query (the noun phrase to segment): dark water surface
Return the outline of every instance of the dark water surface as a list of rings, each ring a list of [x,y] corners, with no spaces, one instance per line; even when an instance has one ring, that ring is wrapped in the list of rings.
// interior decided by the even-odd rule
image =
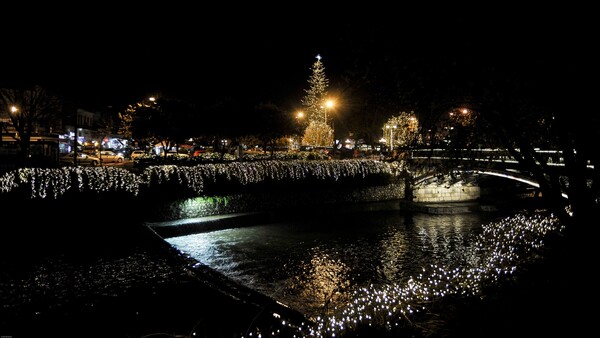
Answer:
[[[199,261],[242,284],[267,295],[311,317],[335,314],[335,309],[351,300],[353,291],[362,287],[401,283],[420,273],[423,267],[433,264],[449,266],[460,266],[474,259],[474,238],[482,229],[481,225],[511,214],[509,212],[483,211],[454,214],[430,214],[398,210],[360,211],[348,211],[338,212],[332,210],[314,217],[290,217],[289,221],[238,228],[227,229],[166,239],[170,244]]]

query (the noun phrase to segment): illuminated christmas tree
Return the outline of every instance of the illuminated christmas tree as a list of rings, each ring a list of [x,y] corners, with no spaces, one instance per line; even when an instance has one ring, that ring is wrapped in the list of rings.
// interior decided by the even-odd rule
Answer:
[[[327,112],[330,108],[325,105],[327,94],[328,80],[325,74],[325,68],[321,60],[321,56],[317,54],[316,59],[311,68],[312,74],[308,79],[309,88],[305,90],[306,94],[302,100],[302,104],[308,120],[308,126],[305,131],[302,141],[302,145],[321,146],[329,146],[333,144],[333,129],[328,125]]]
[[[406,112],[400,112],[399,114],[391,117],[382,127],[383,137],[390,150],[392,150],[398,147],[405,147],[411,145],[420,143],[419,124],[418,120],[413,112],[408,113]]]
[[[333,129],[328,125],[322,121],[311,121],[305,131],[304,135],[302,139],[302,144],[312,146],[319,147],[332,146],[334,137],[333,134]]]

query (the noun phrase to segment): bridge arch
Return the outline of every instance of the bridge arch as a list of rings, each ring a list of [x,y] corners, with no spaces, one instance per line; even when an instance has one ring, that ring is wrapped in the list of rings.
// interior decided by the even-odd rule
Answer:
[[[413,186],[417,186],[422,183],[437,177],[441,174],[443,175],[452,173],[453,172],[461,172],[469,174],[474,174],[488,175],[500,177],[521,182],[530,185],[534,187],[539,188],[539,183],[527,176],[516,172],[500,170],[479,168],[473,169],[474,168],[468,169],[455,167],[442,171],[439,170],[431,171],[414,178],[412,182]]]
[[[530,177],[521,173],[514,171],[490,169],[488,168],[469,168],[469,169],[457,167],[453,167],[440,171],[439,169],[430,171],[416,177],[412,181],[412,189],[417,188],[425,182],[431,179],[439,177],[441,175],[447,175],[456,172],[458,172],[476,175],[486,175],[499,177],[524,183],[533,187],[538,188],[540,187],[538,182]],[[563,197],[568,198],[567,193],[562,193]]]

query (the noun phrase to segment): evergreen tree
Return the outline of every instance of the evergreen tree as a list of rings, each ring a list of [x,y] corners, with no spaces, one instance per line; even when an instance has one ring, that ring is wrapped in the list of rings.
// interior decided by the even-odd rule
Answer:
[[[328,80],[325,74],[325,68],[321,60],[321,56],[317,54],[316,59],[311,68],[312,74],[308,80],[309,88],[305,90],[306,94],[301,101],[308,120],[308,126],[305,131],[301,144],[320,147],[325,146],[329,146],[333,144],[333,129],[329,126],[326,109],[329,109],[325,103],[327,95]]]
[[[317,54],[316,59],[311,68],[312,74],[308,81],[310,87],[305,90],[306,94],[301,102],[306,113],[309,123],[319,121],[327,123],[324,104],[323,103],[327,95],[328,80],[325,74],[325,68],[321,60],[321,56]]]
[[[325,147],[333,145],[333,129],[322,121],[311,121],[305,131],[302,141],[302,145],[308,145],[318,147]]]

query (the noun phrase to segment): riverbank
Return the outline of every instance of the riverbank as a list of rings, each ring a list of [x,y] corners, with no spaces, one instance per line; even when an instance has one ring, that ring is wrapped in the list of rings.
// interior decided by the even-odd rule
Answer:
[[[33,233],[23,233],[10,245],[3,243],[0,279],[0,303],[0,334],[4,337],[40,337],[45,336],[84,337],[239,337],[260,327],[269,327],[275,313],[290,321],[300,321],[302,316],[274,301],[234,283],[189,260],[169,246],[148,228],[142,225],[121,231],[115,237],[114,228],[98,222],[79,232],[75,241],[72,236],[59,230],[43,232],[44,240]]]

